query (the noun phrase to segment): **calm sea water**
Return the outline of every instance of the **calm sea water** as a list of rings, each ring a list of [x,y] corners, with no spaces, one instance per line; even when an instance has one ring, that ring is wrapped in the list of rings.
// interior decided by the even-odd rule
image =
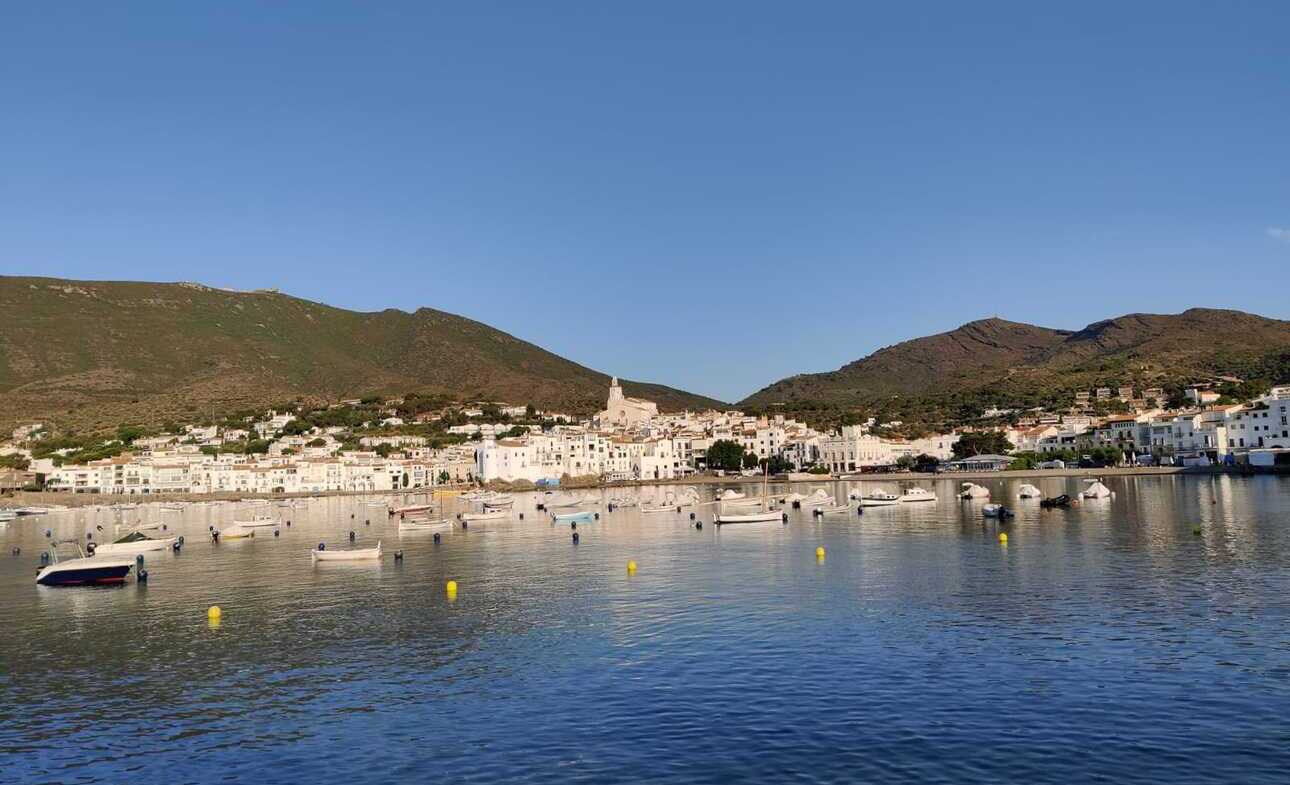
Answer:
[[[46,528],[61,537],[110,534],[115,516],[107,511],[61,513],[9,523],[0,538],[0,783],[419,782],[586,782],[1285,783],[1290,774],[1290,481],[1273,478],[1108,478],[1117,497],[1051,513],[1014,499],[1016,482],[983,483],[1019,510],[1004,547],[975,505],[951,500],[954,482],[932,483],[942,501],[820,521],[795,511],[791,523],[712,527],[710,507],[701,509],[702,531],[684,515],[643,516],[624,509],[579,526],[581,542],[534,511],[535,496],[518,496],[519,520],[454,529],[435,547],[429,534],[400,534],[382,512],[353,499],[328,499],[274,512],[293,521],[280,535],[211,545],[206,526],[230,521],[235,507],[123,512],[126,521],[163,519],[188,547],[148,559],[149,584],[107,589],[43,589],[33,583]],[[312,565],[308,551],[319,540],[341,549],[352,527],[361,546],[383,540],[386,558],[378,565]],[[1076,479],[1040,482],[1048,494],[1078,489]],[[224,609],[222,624],[208,625],[206,607]],[[461,587],[454,601],[444,595],[449,578]]]

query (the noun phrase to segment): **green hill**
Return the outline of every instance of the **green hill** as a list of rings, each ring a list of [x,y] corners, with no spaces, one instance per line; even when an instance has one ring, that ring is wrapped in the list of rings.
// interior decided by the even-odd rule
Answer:
[[[759,391],[738,404],[751,409],[778,407],[826,421],[846,409],[861,409],[893,419],[908,419],[936,426],[960,422],[976,417],[985,406],[1068,406],[1075,391],[1101,386],[1157,386],[1176,392],[1182,385],[1225,375],[1265,383],[1284,381],[1290,370],[1290,323],[1236,311],[1196,308],[1175,315],[1133,314],[1095,323],[1075,332],[993,319],[971,322],[951,331],[892,345],[834,371],[789,377]]]
[[[442,393],[464,401],[489,400],[524,403],[576,413],[593,412],[603,404],[610,377],[476,321],[437,310],[354,312],[273,292],[238,292],[185,283],[95,282],[0,275],[0,425],[47,418],[84,427],[108,427],[123,422],[153,423],[218,410],[268,405],[301,396],[322,401],[369,394]],[[655,400],[663,410],[720,406],[721,402],[664,386],[623,380],[626,394]]]

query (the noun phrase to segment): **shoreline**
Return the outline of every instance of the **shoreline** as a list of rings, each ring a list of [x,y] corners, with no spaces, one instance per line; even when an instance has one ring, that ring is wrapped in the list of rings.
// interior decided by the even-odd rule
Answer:
[[[956,472],[934,473],[896,472],[817,476],[771,477],[770,481],[778,485],[818,485],[824,483],[900,482],[954,480],[972,481],[998,479],[1086,478],[1136,476],[1213,476],[1220,475],[1249,476],[1285,474],[1281,472],[1253,471],[1218,466],[1214,467],[1110,467],[1099,469],[1006,470],[995,472]],[[75,507],[124,503],[224,501],[250,499],[283,500],[330,497],[353,497],[430,494],[455,495],[481,486],[474,485],[456,485],[422,489],[415,488],[379,491],[329,491],[285,494],[211,493],[102,494],[90,493],[18,491],[8,496],[0,496],[6,506],[48,505],[53,504]],[[484,486],[512,493],[570,490],[592,490],[664,485],[718,486],[757,483],[760,477],[702,476],[662,480],[640,480],[590,483],[577,481],[551,488],[512,488],[508,483],[494,482]]]

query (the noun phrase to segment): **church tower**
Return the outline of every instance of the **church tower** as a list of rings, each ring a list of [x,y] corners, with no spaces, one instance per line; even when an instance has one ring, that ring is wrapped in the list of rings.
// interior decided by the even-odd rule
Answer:
[[[615,402],[623,400],[623,393],[616,376],[611,377],[611,384],[609,393],[608,402],[611,406]]]

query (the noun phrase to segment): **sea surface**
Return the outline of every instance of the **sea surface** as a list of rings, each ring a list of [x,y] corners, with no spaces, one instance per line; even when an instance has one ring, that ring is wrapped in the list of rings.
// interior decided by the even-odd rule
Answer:
[[[0,783],[742,783],[1285,783],[1290,781],[1290,479],[1169,476],[1107,478],[1115,498],[1048,513],[1015,498],[1015,480],[982,482],[1018,513],[1006,526],[982,518],[979,504],[952,499],[955,481],[927,482],[941,500],[819,520],[799,509],[781,523],[713,526],[711,508],[662,515],[596,506],[600,520],[578,525],[580,540],[535,509],[541,495],[520,493],[512,520],[445,529],[437,546],[429,533],[400,535],[396,520],[354,498],[316,499],[296,506],[68,511],[10,522],[0,535]],[[148,583],[112,588],[44,588],[33,583],[47,537],[110,540],[115,526],[157,521],[186,538],[183,551],[147,557]],[[283,526],[249,540],[212,543],[206,531],[252,512],[280,516]],[[312,564],[311,547],[347,548],[351,529],[359,546],[383,543],[380,564]],[[1040,480],[1046,494],[1078,491],[1077,478]],[[820,483],[835,494],[878,484]],[[207,621],[211,604],[223,608],[220,624]]]

